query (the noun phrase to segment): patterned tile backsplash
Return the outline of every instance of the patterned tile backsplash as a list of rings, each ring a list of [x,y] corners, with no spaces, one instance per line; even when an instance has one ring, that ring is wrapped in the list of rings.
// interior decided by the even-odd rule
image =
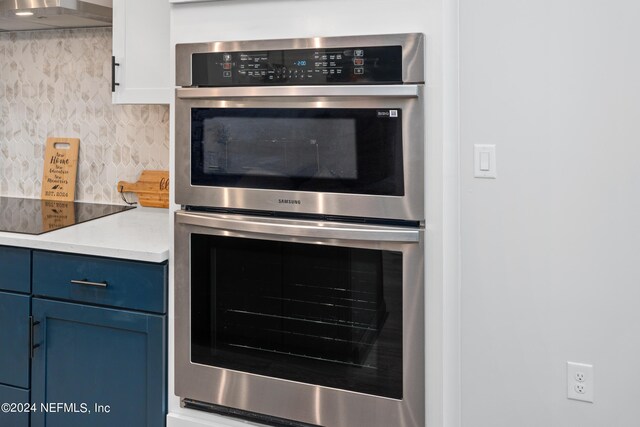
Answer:
[[[110,29],[75,29],[26,32],[0,33],[0,196],[40,198],[44,150],[47,137],[80,137],[80,147],[76,197],[77,201],[123,204],[115,185],[119,180],[134,181],[143,169],[169,169],[169,106],[147,105],[111,105],[111,49],[112,37]]]

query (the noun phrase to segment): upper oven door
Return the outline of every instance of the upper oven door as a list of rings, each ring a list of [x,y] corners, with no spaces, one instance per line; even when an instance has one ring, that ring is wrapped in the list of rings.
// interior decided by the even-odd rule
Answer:
[[[177,90],[176,119],[176,201],[182,205],[395,219],[420,221],[424,219],[423,195],[424,191],[424,112],[422,104],[423,85],[373,86],[330,86],[219,88],[189,88]]]

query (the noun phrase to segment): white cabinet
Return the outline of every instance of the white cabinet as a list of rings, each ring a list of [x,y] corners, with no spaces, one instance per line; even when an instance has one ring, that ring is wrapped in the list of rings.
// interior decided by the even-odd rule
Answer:
[[[170,54],[169,3],[165,0],[113,0],[113,50],[114,62],[118,65],[113,68],[113,104],[168,104],[172,96],[172,85],[170,79]]]

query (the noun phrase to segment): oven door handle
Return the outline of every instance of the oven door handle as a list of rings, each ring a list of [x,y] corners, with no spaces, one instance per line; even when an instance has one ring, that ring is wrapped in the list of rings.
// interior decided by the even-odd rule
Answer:
[[[176,223],[215,229],[255,234],[299,237],[310,238],[361,241],[371,241],[409,243],[418,243],[420,239],[420,229],[383,226],[362,226],[324,222],[320,224],[310,224],[304,221],[286,220],[279,221],[267,220],[258,220],[248,217],[233,218],[212,214],[177,211],[176,216]]]
[[[312,86],[272,87],[268,86],[262,87],[227,87],[205,88],[185,88],[177,89],[177,97],[181,99],[233,98],[244,97],[276,97],[280,98],[293,97],[366,97],[389,98],[417,98],[421,91],[421,85],[364,85],[358,86]]]

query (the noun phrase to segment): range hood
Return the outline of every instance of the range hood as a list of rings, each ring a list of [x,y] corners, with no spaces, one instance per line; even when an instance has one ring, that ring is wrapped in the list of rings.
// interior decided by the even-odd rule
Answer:
[[[103,27],[112,26],[112,0],[0,0],[0,31],[21,31],[72,28]]]

